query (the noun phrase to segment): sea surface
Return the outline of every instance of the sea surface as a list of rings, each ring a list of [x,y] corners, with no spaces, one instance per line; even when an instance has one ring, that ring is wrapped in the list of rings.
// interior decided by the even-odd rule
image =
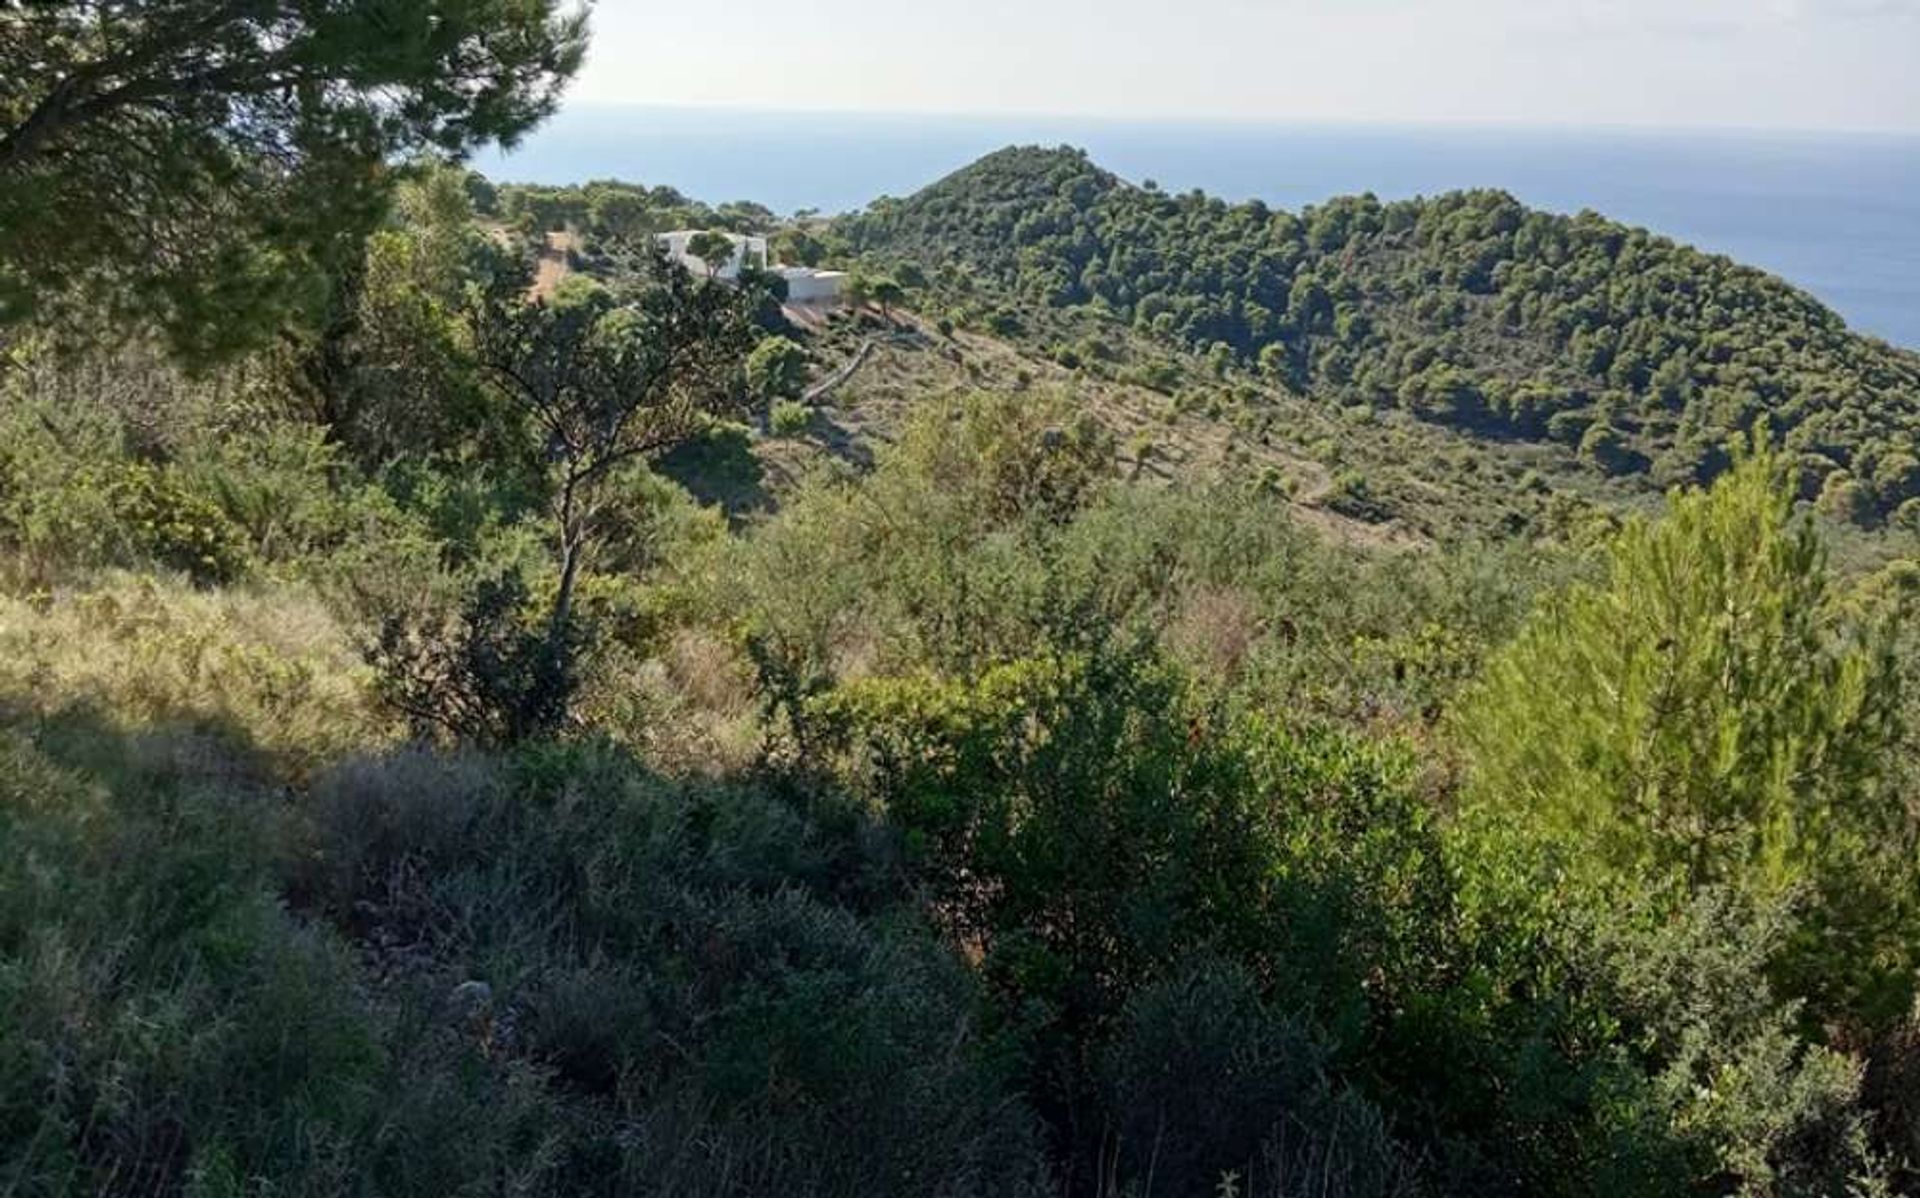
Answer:
[[[753,200],[779,210],[853,211],[882,195],[905,196],[993,150],[1012,144],[1072,145],[1086,149],[1100,165],[1136,182],[1152,179],[1171,192],[1198,188],[1231,200],[1256,198],[1294,210],[1343,194],[1370,192],[1388,200],[1476,187],[1503,188],[1533,206],[1568,213],[1589,209],[1774,272],[1824,300],[1860,331],[1920,350],[1920,136],[1314,125],[1053,118],[878,116],[574,105],[510,153],[484,155],[475,165],[499,180],[559,184],[611,178],[671,186],[704,201]]]

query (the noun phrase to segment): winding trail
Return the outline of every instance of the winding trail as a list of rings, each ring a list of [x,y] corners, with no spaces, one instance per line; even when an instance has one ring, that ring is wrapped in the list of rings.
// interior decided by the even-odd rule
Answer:
[[[876,347],[875,339],[867,338],[853,358],[825,380],[806,392],[801,399],[804,404],[812,406],[830,397],[833,392],[853,379],[870,359]]]

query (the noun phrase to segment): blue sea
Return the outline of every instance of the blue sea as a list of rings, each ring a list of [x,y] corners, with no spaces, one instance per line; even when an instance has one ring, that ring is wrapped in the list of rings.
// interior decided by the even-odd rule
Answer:
[[[990,151],[1012,144],[1075,145],[1124,178],[1297,209],[1339,195],[1369,191],[1387,200],[1475,187],[1503,188],[1536,207],[1569,213],[1590,209],[1774,272],[1824,300],[1857,330],[1920,349],[1920,136],[1310,125],[1058,118],[889,116],[574,105],[510,153],[485,155],[475,165],[501,180],[560,184],[612,178],[670,186],[705,201],[753,200],[782,211],[849,212],[882,195],[905,196]]]

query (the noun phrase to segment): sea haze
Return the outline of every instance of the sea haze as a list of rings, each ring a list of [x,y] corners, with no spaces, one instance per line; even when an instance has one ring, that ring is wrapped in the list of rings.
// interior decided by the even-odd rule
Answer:
[[[1197,188],[1230,199],[1256,198],[1294,210],[1340,195],[1371,191],[1385,200],[1476,187],[1503,188],[1531,205],[1564,213],[1590,209],[1776,273],[1826,301],[1860,331],[1920,349],[1920,138],[1865,135],[1613,131],[1109,121],[1071,118],[922,117],[580,106],[571,106],[511,154],[486,154],[475,165],[501,180],[563,184],[610,178],[673,186],[703,201],[754,200],[779,210],[851,211],[882,195],[906,195],[992,150],[1011,144],[1069,144],[1085,148],[1099,164],[1137,182],[1152,178],[1171,192]]]

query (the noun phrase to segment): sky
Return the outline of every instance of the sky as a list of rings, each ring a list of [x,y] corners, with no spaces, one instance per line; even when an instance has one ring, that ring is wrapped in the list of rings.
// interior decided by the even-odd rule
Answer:
[[[699,4],[597,0],[592,55],[571,95],[580,102],[830,111],[1173,118],[1920,132],[1920,0],[888,0],[736,0]]]

